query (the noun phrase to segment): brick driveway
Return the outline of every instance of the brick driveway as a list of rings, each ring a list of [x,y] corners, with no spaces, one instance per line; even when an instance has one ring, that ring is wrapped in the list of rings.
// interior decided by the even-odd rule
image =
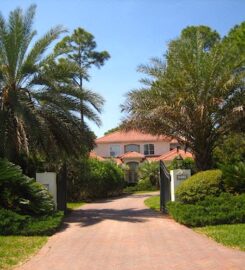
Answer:
[[[146,208],[143,203],[145,199],[152,195],[140,194],[86,205],[80,209],[76,210],[66,221],[62,230],[50,238],[48,242],[40,251],[37,255],[21,267],[17,268],[21,270],[138,270],[226,270],[245,269],[245,253],[222,246],[204,236],[200,235],[168,218],[161,216]]]

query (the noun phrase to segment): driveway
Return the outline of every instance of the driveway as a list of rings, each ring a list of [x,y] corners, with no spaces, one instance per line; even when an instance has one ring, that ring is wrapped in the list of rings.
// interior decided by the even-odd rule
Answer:
[[[226,270],[245,269],[245,252],[243,252],[224,247],[218,244],[204,236],[200,235],[168,218],[153,212],[145,207],[144,202],[151,194],[141,194],[89,204],[75,211],[66,219],[62,230],[50,238],[48,242],[39,252],[39,253],[25,264],[18,268],[18,270],[137,270]]]

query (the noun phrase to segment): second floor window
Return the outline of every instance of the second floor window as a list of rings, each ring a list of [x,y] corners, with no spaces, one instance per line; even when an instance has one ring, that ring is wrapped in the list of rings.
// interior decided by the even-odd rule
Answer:
[[[136,152],[140,153],[140,145],[134,144],[128,144],[130,145],[125,145],[124,147],[124,151],[125,153],[130,152]]]
[[[154,144],[145,144],[144,147],[144,155],[154,155]]]
[[[111,145],[110,148],[110,156],[112,157],[116,157],[120,155],[120,145]]]

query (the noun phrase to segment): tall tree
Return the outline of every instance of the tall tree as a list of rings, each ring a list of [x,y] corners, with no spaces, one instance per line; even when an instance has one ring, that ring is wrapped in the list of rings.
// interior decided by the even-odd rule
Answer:
[[[176,138],[181,142],[187,144],[192,150],[195,156],[197,168],[200,170],[205,170],[212,167],[212,152],[216,144],[218,138],[229,131],[231,127],[230,123],[237,121],[241,118],[244,118],[244,114],[236,114],[236,108],[243,108],[244,102],[244,69],[238,69],[244,66],[245,61],[244,54],[239,57],[235,57],[230,54],[230,43],[225,45],[216,33],[209,28],[201,26],[202,27],[189,27],[183,30],[181,36],[177,39],[170,42],[168,50],[164,59],[153,59],[150,65],[139,66],[139,70],[147,74],[146,78],[142,79],[143,87],[139,89],[129,92],[127,100],[122,109],[128,113],[125,122],[125,126],[129,128],[133,127],[149,133],[158,134],[165,134]]]
[[[80,101],[80,106],[81,122],[84,123],[84,117],[87,114],[93,115],[92,119],[98,124],[100,124],[96,115],[89,106],[90,104],[97,112],[101,112],[101,107],[104,101],[100,96],[92,91],[86,90],[83,84],[83,80],[89,81],[89,69],[93,66],[99,68],[104,65],[105,61],[111,57],[107,51],[102,51],[100,52],[96,51],[97,44],[96,43],[93,35],[81,28],[75,29],[72,35],[64,37],[62,41],[57,44],[55,50],[57,54],[61,56],[61,61],[68,61],[74,64],[77,68],[77,72],[74,72],[73,76],[73,80],[74,86],[79,88],[82,94]]]
[[[0,128],[0,157],[6,157],[15,162],[21,153],[29,154],[30,148],[38,149],[48,155],[52,152],[63,154],[67,153],[72,154],[76,152],[81,141],[81,128],[79,119],[72,112],[74,108],[78,108],[79,99],[74,98],[75,94],[70,92],[68,87],[63,87],[69,85],[71,68],[57,63],[53,53],[49,54],[46,53],[48,47],[53,42],[64,32],[63,28],[59,26],[50,30],[40,39],[35,42],[33,39],[37,32],[32,29],[35,12],[35,6],[31,6],[25,13],[19,8],[10,13],[8,21],[0,14]]]

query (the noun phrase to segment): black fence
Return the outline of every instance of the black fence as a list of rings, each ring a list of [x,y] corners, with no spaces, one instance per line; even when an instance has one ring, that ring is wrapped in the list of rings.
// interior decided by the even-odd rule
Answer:
[[[171,200],[171,185],[170,187],[171,181],[171,177],[163,161],[160,161],[160,210],[163,212],[167,213],[166,204],[167,202]]]

